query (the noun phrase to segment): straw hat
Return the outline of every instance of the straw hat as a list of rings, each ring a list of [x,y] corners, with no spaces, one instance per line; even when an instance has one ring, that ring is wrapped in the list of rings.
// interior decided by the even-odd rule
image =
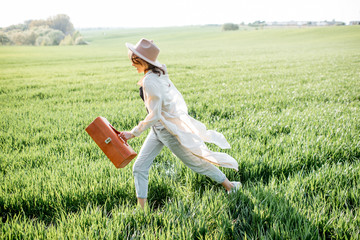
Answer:
[[[130,43],[126,43],[126,47],[136,55],[147,62],[157,67],[161,68],[162,64],[156,60],[160,50],[153,42],[152,40],[148,40],[143,38],[134,46],[134,45]]]

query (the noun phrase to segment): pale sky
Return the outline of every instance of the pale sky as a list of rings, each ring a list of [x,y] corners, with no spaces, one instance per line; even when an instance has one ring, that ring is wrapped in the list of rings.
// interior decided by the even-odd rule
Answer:
[[[26,20],[33,19],[44,19],[59,14],[67,14],[75,28],[104,27],[156,27],[213,24],[252,22],[257,20],[266,21],[330,21],[335,20],[342,21],[347,24],[351,21],[356,20],[360,21],[360,0],[237,0],[145,0],[102,0],[98,1],[84,0],[8,0],[2,2],[0,6],[0,27],[5,27],[14,24],[22,23]]]

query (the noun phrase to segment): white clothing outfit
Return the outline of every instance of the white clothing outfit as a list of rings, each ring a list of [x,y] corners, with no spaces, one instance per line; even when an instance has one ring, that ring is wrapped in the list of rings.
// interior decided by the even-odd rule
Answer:
[[[136,194],[138,198],[147,198],[148,188],[148,182],[149,170],[155,158],[160,152],[164,145],[168,147],[184,164],[194,171],[207,176],[218,183],[224,182],[226,178],[225,174],[214,165],[195,156],[187,149],[179,143],[178,139],[167,131],[160,123],[152,127],[145,141],[133,166],[133,172],[135,184]]]
[[[170,134],[176,137],[182,146],[196,156],[215,165],[234,169],[238,171],[238,165],[237,161],[226,153],[213,152],[208,149],[204,142],[213,143],[223,149],[231,147],[223,135],[213,130],[207,130],[205,125],[188,115],[188,110],[185,102],[181,94],[176,88],[169,78],[167,73],[160,76],[150,71],[148,71],[139,83],[143,87],[144,99],[145,105],[149,113],[144,120],[131,130],[132,135],[138,136],[145,130],[159,122],[163,125]],[[165,65],[163,65],[165,70]]]
[[[144,102],[148,112],[146,118],[130,131],[133,135],[138,136],[144,131],[150,127],[152,128],[143,145],[133,166],[133,171],[137,196],[139,198],[147,198],[148,178],[149,170],[155,158],[159,153],[164,145],[166,146],[190,168],[196,172],[207,176],[219,183],[225,182],[226,177],[215,165],[239,170],[237,161],[226,153],[213,152],[208,149],[204,142],[214,143],[222,148],[230,148],[230,146],[222,134],[212,130],[207,130],[204,124],[189,116],[186,104],[182,96],[168,77],[167,73],[160,76],[149,71],[139,83],[143,88]]]

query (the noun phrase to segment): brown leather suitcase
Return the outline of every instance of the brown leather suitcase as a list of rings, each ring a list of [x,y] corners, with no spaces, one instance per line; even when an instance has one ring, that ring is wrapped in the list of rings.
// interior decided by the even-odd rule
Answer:
[[[117,168],[122,168],[126,166],[132,159],[136,157],[136,152],[121,138],[118,135],[120,132],[115,129],[108,121],[105,117],[97,117],[85,130],[92,138],[101,149],[111,161],[115,166]]]

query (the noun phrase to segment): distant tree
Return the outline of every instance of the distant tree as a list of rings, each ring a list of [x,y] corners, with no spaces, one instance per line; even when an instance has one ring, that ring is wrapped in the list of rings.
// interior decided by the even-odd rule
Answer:
[[[30,23],[34,20],[27,20],[25,21],[24,22],[25,27],[26,25],[26,29],[30,29],[29,28]]]
[[[72,38],[74,42],[78,37],[81,37],[81,35],[79,31],[75,31],[72,35]]]
[[[24,24],[18,24],[16,25],[12,25],[5,28],[4,29],[5,32],[13,31],[14,30],[25,31],[27,28],[28,27]]]
[[[41,27],[37,27],[33,29],[32,29],[37,35],[38,36],[45,36],[51,32],[52,30],[52,29],[46,26],[39,26]]]
[[[25,45],[26,41],[25,37],[23,33],[24,32],[18,31],[13,31],[10,36],[11,41],[16,45]]]
[[[53,17],[48,18],[48,20],[28,20],[23,23],[25,24],[12,25],[8,27],[4,28],[0,28],[0,45],[9,45],[13,44],[18,45],[35,45],[39,46],[58,45],[82,45],[87,44],[81,35],[79,31],[75,31],[73,25],[70,21],[70,18],[66,15],[60,14]]]
[[[81,35],[80,37],[76,38],[75,42],[73,43],[76,45],[87,45],[87,43],[83,38]]]
[[[23,32],[23,35],[25,39],[22,45],[34,45],[37,38],[37,37],[36,33],[30,30],[28,30]]]
[[[51,30],[46,36],[50,39],[51,45],[59,45],[62,40],[63,40],[65,36],[64,33],[59,30]]]
[[[0,31],[0,45],[10,45],[12,42],[5,32]]]
[[[74,42],[71,35],[70,34],[66,36],[65,37],[62,41],[61,41],[59,45],[74,45]]]
[[[73,44],[76,45],[87,45],[87,44],[81,35],[79,31],[75,31],[72,36]]]
[[[43,26],[45,27],[49,26],[49,25],[48,21],[44,20],[30,20],[30,22],[28,24],[29,29],[33,29],[34,28]]]
[[[256,28],[260,27],[261,29],[265,27],[263,26],[266,26],[266,22],[264,21],[256,21],[252,23],[247,24],[252,27],[258,27]]]
[[[35,45],[38,46],[48,46],[52,45],[51,42],[50,38],[46,36],[41,36],[37,38],[36,41]]]
[[[65,35],[72,34],[75,30],[73,25],[70,21],[70,17],[64,14],[59,14],[57,15],[48,19],[48,23],[49,27],[62,31]]]
[[[240,27],[236,24],[232,23],[226,23],[222,25],[222,29],[223,31],[238,30],[239,28]]]

